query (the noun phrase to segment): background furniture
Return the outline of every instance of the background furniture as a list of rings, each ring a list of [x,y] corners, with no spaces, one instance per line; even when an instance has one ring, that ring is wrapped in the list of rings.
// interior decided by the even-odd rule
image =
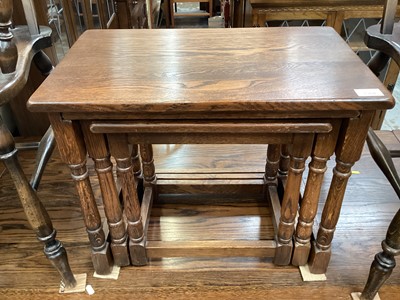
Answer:
[[[212,17],[213,15],[213,0],[167,0],[164,2],[169,3],[169,12],[170,24],[167,16],[167,27],[171,27],[174,28],[175,21],[175,17],[179,16],[182,17],[200,17],[204,16],[205,17]],[[193,3],[191,2],[200,3],[206,3],[208,11],[202,12],[178,12],[177,9],[177,3],[180,3],[178,2],[185,3]]]
[[[395,18],[398,0],[386,0],[382,23],[368,28],[365,38],[368,47],[378,50],[370,64],[370,69],[378,75],[391,56],[398,65],[400,64],[400,49],[399,45],[400,39],[400,25],[395,22]],[[386,237],[382,244],[383,251],[376,255],[371,267],[368,279],[360,298],[364,300],[372,300],[375,296],[380,288],[391,274],[396,264],[395,257],[400,254],[400,208],[395,215],[388,229]],[[393,162],[392,157],[400,157],[399,151],[389,151],[372,129],[370,129],[367,137],[368,147],[372,156],[391,184],[397,195],[400,199],[400,179]]]
[[[309,1],[297,0],[285,1],[267,0],[250,0],[244,1],[242,6],[239,6],[236,21],[232,24],[235,26],[265,26],[266,22],[289,20],[305,20],[309,21],[316,20],[324,20],[324,25],[333,27],[339,34],[344,34],[344,21],[355,18],[375,18],[380,19],[382,16],[384,0],[378,0],[373,1],[355,0],[318,1],[318,0]],[[394,63],[389,65],[388,71],[384,77],[384,83],[389,89],[393,88],[396,82],[399,70],[398,65]],[[373,129],[380,129],[385,115],[385,111],[377,111],[372,122]],[[349,43],[353,50],[358,51],[367,49],[361,40]],[[400,12],[398,6],[396,12],[397,17]],[[243,11],[239,8],[243,7]]]
[[[0,64],[2,75],[0,79],[0,104],[2,105],[12,100],[25,84],[27,80],[31,61],[35,61],[39,68],[45,72],[51,72],[52,66],[46,55],[40,50],[51,45],[50,29],[45,27],[39,27],[32,16],[27,17],[29,26],[18,26],[11,30],[13,6],[13,0],[7,0],[2,2],[0,17],[0,37],[1,45]],[[58,271],[67,287],[72,287],[77,284],[69,265],[66,252],[63,246],[56,238],[56,233],[48,214],[37,196],[35,190],[38,186],[46,159],[40,162],[34,173],[31,186],[25,176],[17,158],[17,150],[12,136],[0,117],[0,158],[10,173],[15,185],[27,218],[38,239],[45,244],[44,251],[47,257]],[[51,147],[51,141],[49,149],[46,145],[42,150],[45,154]],[[33,5],[30,11],[34,14]]]

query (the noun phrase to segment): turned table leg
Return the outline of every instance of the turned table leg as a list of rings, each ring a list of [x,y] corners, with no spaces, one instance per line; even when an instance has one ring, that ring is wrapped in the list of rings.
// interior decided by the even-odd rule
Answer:
[[[336,165],[333,171],[333,176],[327,198],[325,203],[317,236],[315,241],[312,246],[309,261],[310,272],[316,274],[324,274],[327,270],[331,255],[331,245],[336,225],[338,221],[343,200],[348,180],[351,175],[351,168],[354,164],[360,158],[373,112],[365,112],[357,118],[345,120],[341,130],[336,148]]]
[[[125,223],[117,189],[112,170],[113,166],[110,160],[110,155],[104,134],[95,134],[90,131],[90,122],[82,121],[81,124],[82,130],[89,156],[94,160],[96,173],[99,181],[103,202],[111,239],[111,249],[115,264],[119,266],[126,266],[130,265],[130,260],[128,251],[126,226]]]
[[[279,168],[278,170],[279,174],[281,177],[285,176],[285,178],[288,174],[289,167],[290,161],[290,146],[286,144],[282,144],[284,145],[281,145],[280,154]]]
[[[137,189],[137,185],[135,177],[135,173],[140,172],[140,165],[134,164],[140,161],[138,157],[138,148],[135,144],[132,152],[130,154],[128,140],[126,134],[108,134],[108,142],[111,154],[115,158],[117,167],[117,175],[121,186],[124,206],[124,210],[127,220],[127,228],[129,239],[129,251],[132,264],[138,266],[147,264],[147,259],[145,245],[141,243],[144,238],[144,233],[141,213],[141,209],[138,197]]]
[[[144,186],[150,186],[154,187],[156,180],[155,168],[154,163],[153,153],[153,149],[151,144],[140,144],[140,153],[142,161],[143,169]]]
[[[143,197],[144,191],[143,182],[142,165],[140,160],[139,145],[137,144],[130,144],[131,148],[131,158],[133,169],[135,180],[137,184],[137,191],[139,202]]]
[[[29,223],[36,234],[39,241],[45,243],[44,252],[47,257],[60,274],[66,287],[73,287],[77,284],[69,265],[66,251],[59,240],[56,239],[56,231],[53,226],[49,216],[39,199],[36,193],[31,186],[25,176],[17,158],[17,152],[13,138],[11,134],[3,123],[0,117],[0,158],[4,163],[9,172],[17,190],[21,202]]]
[[[113,264],[109,245],[106,239],[97,205],[95,200],[86,165],[86,150],[79,124],[74,122],[63,120],[59,114],[49,114],[49,118],[53,128],[60,155],[63,160],[71,170],[71,175],[74,181],[79,198],[86,228],[92,250],[92,260],[96,273],[103,275],[110,274],[112,270]]]
[[[265,170],[264,181],[268,183],[269,182],[275,182],[277,178],[280,161],[281,153],[281,145],[277,144],[269,144],[268,146],[267,153],[267,157]]]
[[[303,172],[305,168],[305,161],[310,154],[314,138],[314,134],[296,134],[294,138],[292,152],[290,156],[290,163],[287,181],[281,206],[281,213],[277,237],[277,247],[274,259],[274,263],[278,265],[286,265],[290,264],[292,255],[293,245],[292,239],[294,231],[294,227],[295,219],[298,209],[299,194],[302,177]]]
[[[134,175],[136,179],[142,176],[142,172],[140,159],[139,146],[138,144],[134,144],[130,146],[132,147],[131,151],[131,158]]]
[[[318,203],[322,184],[323,178],[327,168],[326,165],[329,158],[334,152],[340,127],[340,122],[336,122],[333,126],[333,130],[329,133],[317,134],[315,144],[312,155],[312,159],[309,165],[309,172],[303,198],[301,202],[299,215],[295,235],[294,254],[293,252],[292,264],[296,266],[302,266],[307,263],[311,247],[310,239],[312,234],[314,219],[316,215],[318,207]]]

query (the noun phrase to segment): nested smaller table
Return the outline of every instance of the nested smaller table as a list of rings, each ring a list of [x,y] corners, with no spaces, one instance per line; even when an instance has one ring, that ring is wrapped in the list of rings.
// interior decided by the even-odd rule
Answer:
[[[180,254],[195,248],[204,255],[249,255],[272,256],[277,265],[305,265],[308,260],[312,273],[325,273],[331,254],[330,248],[351,168],[360,156],[374,110],[391,108],[394,103],[391,95],[332,28],[240,28],[233,29],[86,31],[74,45],[66,57],[29,100],[28,107],[33,111],[44,111],[49,114],[62,158],[69,167],[77,188],[92,249],[94,267],[98,273],[108,273],[111,265],[110,248],[115,262],[120,265],[142,265],[147,263],[148,254],[157,255],[157,250],[147,241],[146,234],[153,199],[157,199],[157,180],[151,144],[269,144],[264,181],[266,193],[274,213],[276,237],[270,241],[260,241],[252,244],[245,240],[229,242],[230,248],[217,240],[206,244],[187,244]],[[86,164],[87,153],[94,160],[108,224],[111,246],[108,245],[89,179]],[[314,221],[327,160],[335,153],[336,164],[318,231],[311,242]],[[300,207],[299,202],[300,187],[306,159],[310,156],[308,176]],[[143,171],[144,189],[143,198],[139,201],[135,176]],[[286,176],[283,195],[280,199],[276,190],[279,169],[282,176]],[[111,156],[115,159],[118,179],[121,188],[124,207],[121,207]],[[176,244],[162,252],[180,247]]]

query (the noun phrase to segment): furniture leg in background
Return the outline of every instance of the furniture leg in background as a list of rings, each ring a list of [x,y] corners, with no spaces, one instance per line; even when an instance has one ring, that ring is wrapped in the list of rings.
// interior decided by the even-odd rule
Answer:
[[[400,50],[394,31],[399,28],[395,21],[395,17],[398,1],[396,0],[387,0],[385,3],[383,16],[381,24],[372,26],[368,28],[365,36],[365,41],[367,46],[378,51],[368,65],[373,72],[378,76],[391,57],[399,66],[400,60]],[[400,254],[400,209],[394,217],[388,229],[385,240],[381,243],[383,251],[375,255],[375,258],[371,266],[367,282],[361,295],[357,293],[352,293],[353,299],[372,300],[377,294],[380,288],[389,277],[396,264],[394,257]],[[370,127],[367,137],[367,142],[371,155],[390,183],[400,199],[400,179],[393,163],[392,156],[386,147]]]
[[[35,162],[36,163],[34,171],[31,176],[30,184],[34,190],[37,190],[45,167],[53,152],[55,147],[55,140],[53,131],[50,126],[39,143],[36,157]],[[52,63],[47,55],[43,51],[39,51],[33,58],[35,64],[42,74],[46,76],[50,74],[53,69]]]
[[[33,2],[29,1],[23,1],[24,11],[30,14],[25,16],[29,26],[16,26],[11,30],[13,7],[13,1],[6,0],[1,2],[0,9],[0,66],[2,74],[0,78],[0,106],[9,102],[21,91],[27,81],[31,63],[33,59],[43,74],[48,74],[53,69],[52,65],[48,58],[41,50],[51,45],[51,30],[46,27],[37,27]],[[32,186],[28,181],[19,163],[13,137],[0,117],[0,157],[9,172],[17,191],[20,200],[28,221],[40,241],[45,244],[44,251],[47,257],[62,277],[63,287],[75,292],[78,284],[77,279],[73,274],[69,265],[66,251],[60,242],[56,238],[56,233],[48,214],[35,191],[38,186],[46,163],[51,154],[54,143],[52,143],[51,130],[45,139],[39,152],[40,159],[32,178]],[[86,281],[86,274],[79,276],[80,288],[85,289]]]
[[[383,251],[375,255],[375,258],[371,266],[367,282],[362,293],[361,294],[360,299],[365,300],[372,300],[378,292],[380,288],[390,276],[396,264],[394,257],[400,254],[400,211],[399,209],[391,222],[387,232],[385,240],[382,243],[382,247]],[[400,199],[400,180],[392,160],[390,153],[384,145],[371,128],[368,133],[368,138],[367,140],[369,149],[373,158],[390,182]]]
[[[379,290],[382,285],[384,284],[391,274],[396,264],[394,257],[400,254],[400,211],[399,209],[391,222],[387,232],[386,239],[382,243],[382,247],[383,251],[377,254],[376,255],[371,267],[368,279],[360,298],[363,300],[368,300],[373,299]]]
[[[17,152],[13,138],[1,119],[0,120],[0,158],[4,163],[10,174],[17,190],[20,200],[28,220],[38,239],[45,244],[44,251],[47,257],[60,274],[66,287],[73,287],[77,284],[68,262],[66,251],[60,242],[56,238],[56,231],[53,227],[52,223],[47,212],[40,201],[35,192],[27,180],[17,159]]]

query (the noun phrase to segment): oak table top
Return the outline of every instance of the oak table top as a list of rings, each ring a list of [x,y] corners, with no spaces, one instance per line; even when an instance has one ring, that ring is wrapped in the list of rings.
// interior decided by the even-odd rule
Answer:
[[[243,114],[257,112],[289,112],[346,111],[386,109],[395,105],[391,95],[333,29],[320,27],[304,28],[266,28],[131,30],[91,30],[84,33],[62,61],[29,100],[28,106],[31,111],[74,113],[100,112],[110,114],[141,112],[146,113],[176,113],[211,112],[218,113],[239,112]]]

